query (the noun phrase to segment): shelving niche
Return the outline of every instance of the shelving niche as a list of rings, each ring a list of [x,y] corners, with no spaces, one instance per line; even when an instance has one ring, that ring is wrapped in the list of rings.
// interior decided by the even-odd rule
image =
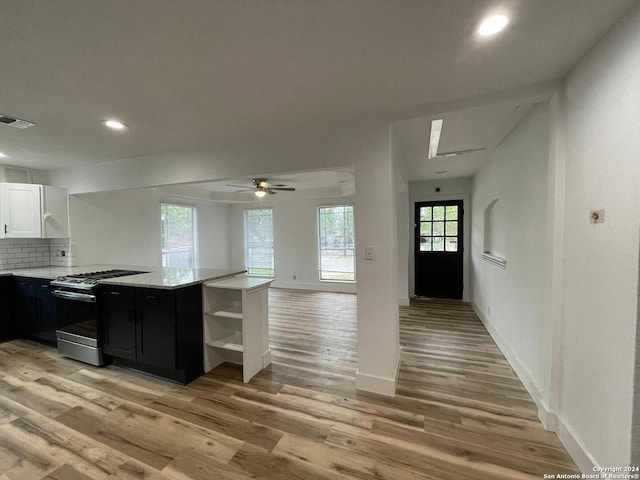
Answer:
[[[268,340],[268,288],[274,280],[243,275],[211,282],[203,284],[204,318],[203,322],[204,344],[204,369],[206,373],[224,361],[243,365],[243,381],[247,382],[263,368],[271,364],[271,355]]]

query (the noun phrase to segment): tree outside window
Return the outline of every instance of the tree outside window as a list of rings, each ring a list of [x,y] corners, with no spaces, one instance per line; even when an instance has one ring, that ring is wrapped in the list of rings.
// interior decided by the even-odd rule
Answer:
[[[340,206],[319,207],[318,211],[319,233],[319,250],[320,280],[331,281],[344,281],[351,282],[355,281],[355,263],[354,218],[353,205],[342,205]]]
[[[162,203],[161,208],[162,263],[163,267],[182,267],[195,268],[194,218],[195,214],[193,207],[168,204]]]

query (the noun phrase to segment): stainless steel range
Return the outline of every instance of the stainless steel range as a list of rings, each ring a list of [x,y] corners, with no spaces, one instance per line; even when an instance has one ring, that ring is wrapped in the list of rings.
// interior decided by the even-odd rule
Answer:
[[[137,274],[147,272],[115,269],[110,270],[77,274],[61,277],[51,282],[51,286],[56,288],[52,293],[56,297],[57,317],[57,328],[56,332],[58,351],[61,355],[97,366],[104,365],[102,351],[102,330],[99,324],[98,291],[100,280],[108,279]]]

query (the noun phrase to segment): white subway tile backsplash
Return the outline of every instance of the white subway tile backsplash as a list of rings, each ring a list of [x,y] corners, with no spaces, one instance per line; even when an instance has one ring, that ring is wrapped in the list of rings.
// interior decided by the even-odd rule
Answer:
[[[70,239],[0,239],[0,270],[6,269],[25,268],[45,266],[72,266],[72,258],[69,251],[70,243]],[[61,256],[61,251],[65,251],[65,256]]]

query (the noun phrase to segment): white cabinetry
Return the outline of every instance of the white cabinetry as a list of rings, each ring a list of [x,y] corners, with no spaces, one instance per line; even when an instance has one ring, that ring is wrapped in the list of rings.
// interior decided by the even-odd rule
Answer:
[[[257,373],[272,362],[268,338],[268,287],[274,280],[252,277],[238,276],[231,278],[205,283],[203,287],[204,317],[204,369],[206,373],[224,361],[243,365],[243,381],[247,382]]]
[[[65,238],[69,236],[68,223],[68,197],[67,190],[63,188],[32,184],[6,183],[0,183],[0,238]]]

